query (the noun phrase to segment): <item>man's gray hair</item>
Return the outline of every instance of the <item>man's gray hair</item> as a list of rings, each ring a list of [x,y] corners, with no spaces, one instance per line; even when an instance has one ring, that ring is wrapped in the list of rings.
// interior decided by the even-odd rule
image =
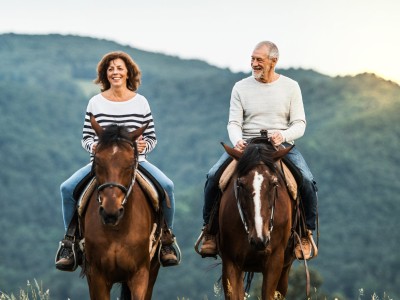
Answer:
[[[259,42],[256,46],[255,49],[258,49],[264,46],[265,46],[268,48],[269,52],[268,56],[270,57],[268,58],[274,58],[279,59],[279,52],[278,48],[273,42],[267,41],[261,41],[263,42]]]

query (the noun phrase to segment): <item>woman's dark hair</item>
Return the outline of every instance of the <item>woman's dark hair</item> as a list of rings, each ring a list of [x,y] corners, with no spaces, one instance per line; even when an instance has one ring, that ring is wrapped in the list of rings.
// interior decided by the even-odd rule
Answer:
[[[127,68],[128,72],[127,84],[127,88],[132,91],[136,91],[140,85],[141,81],[141,72],[138,66],[128,54],[124,52],[120,51],[116,51],[105,54],[98,64],[97,69],[97,77],[93,82],[101,86],[101,91],[104,91],[110,89],[110,83],[107,77],[107,70],[111,62],[119,58],[123,60]]]

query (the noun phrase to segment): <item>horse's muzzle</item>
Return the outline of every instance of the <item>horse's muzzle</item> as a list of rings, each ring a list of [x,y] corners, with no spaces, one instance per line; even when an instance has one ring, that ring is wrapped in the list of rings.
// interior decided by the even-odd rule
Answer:
[[[263,239],[256,237],[250,237],[249,240],[250,245],[256,250],[258,251],[262,251],[266,249],[269,244],[270,240],[270,238],[269,237],[261,238]]]
[[[114,226],[118,225],[119,222],[122,218],[124,214],[124,209],[125,208],[121,207],[115,212],[111,213],[106,211],[103,206],[100,206],[99,209],[99,213],[101,218],[104,225]]]

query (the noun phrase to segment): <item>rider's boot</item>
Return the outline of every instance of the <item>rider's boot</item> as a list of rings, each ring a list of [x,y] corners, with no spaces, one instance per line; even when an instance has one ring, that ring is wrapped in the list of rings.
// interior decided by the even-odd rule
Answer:
[[[73,250],[74,244],[69,240],[65,239],[60,243],[60,247],[56,255],[56,260],[55,264],[57,269],[64,271],[73,271],[75,270],[77,266],[77,262],[75,261],[76,257],[76,252],[75,254]]]
[[[177,252],[174,246],[176,238],[171,229],[164,229],[162,233],[161,240],[160,260],[163,267],[164,266],[165,267],[178,265],[179,263]]]
[[[297,259],[304,260],[308,260],[314,258],[318,255],[318,250],[315,243],[313,239],[313,234],[311,230],[307,230],[306,236],[301,238],[301,246],[298,242],[295,247],[295,254],[297,258]]]
[[[216,256],[218,253],[217,245],[216,240],[216,236],[209,233],[208,227],[209,226],[205,225],[202,230],[203,230],[203,237],[201,243],[202,244],[200,250],[199,249],[200,254],[204,257],[209,256]]]

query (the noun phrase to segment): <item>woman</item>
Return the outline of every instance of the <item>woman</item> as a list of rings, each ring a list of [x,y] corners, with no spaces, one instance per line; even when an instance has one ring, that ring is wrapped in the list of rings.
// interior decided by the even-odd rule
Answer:
[[[103,127],[113,124],[124,125],[133,130],[143,126],[146,122],[150,122],[142,137],[137,142],[139,157],[139,164],[151,174],[162,186],[166,191],[169,197],[171,205],[170,209],[163,200],[162,207],[164,216],[169,229],[167,233],[173,239],[172,231],[175,207],[174,192],[174,184],[163,172],[146,160],[146,154],[152,151],[157,143],[153,119],[147,99],[136,92],[141,82],[141,73],[139,68],[129,55],[123,52],[110,52],[104,56],[97,66],[97,76],[95,83],[101,85],[101,92],[90,99],[87,107],[83,129],[82,147],[89,152],[92,160],[94,156],[98,138],[90,122],[90,115],[94,116],[99,124]],[[76,209],[76,200],[73,196],[73,192],[78,183],[90,172],[92,163],[90,163],[75,173],[60,186],[65,230],[67,230]],[[57,268],[63,270],[70,270],[75,263],[71,248],[65,247],[60,253],[60,258],[56,263]],[[163,244],[161,251],[161,261],[163,265],[174,265],[178,263],[176,252],[173,246]]]

